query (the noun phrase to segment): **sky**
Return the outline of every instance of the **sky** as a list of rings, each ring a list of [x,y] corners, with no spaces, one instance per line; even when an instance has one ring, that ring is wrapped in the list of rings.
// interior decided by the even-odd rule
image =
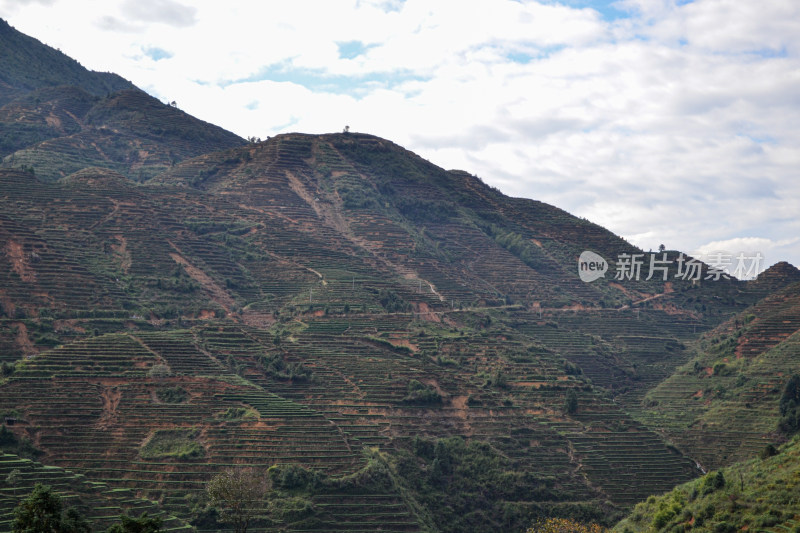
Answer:
[[[182,110],[246,137],[266,137],[286,132],[322,133],[349,130],[386,137],[444,168],[466,170],[511,196],[542,200],[607,228],[647,251],[663,245],[709,258],[716,252],[762,254],[761,269],[784,259],[800,267],[800,4],[797,0],[536,0],[199,0],[0,0],[0,16],[19,30],[65,52],[91,70],[116,72],[164,102],[174,101]]]

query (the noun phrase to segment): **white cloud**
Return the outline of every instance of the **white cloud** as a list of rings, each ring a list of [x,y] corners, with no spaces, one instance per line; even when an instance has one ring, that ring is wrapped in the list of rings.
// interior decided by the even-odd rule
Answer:
[[[175,100],[182,109],[241,134],[265,137],[282,131],[339,132],[344,125],[390,139],[447,168],[464,168],[509,194],[543,200],[601,224],[648,250],[665,245],[686,250],[729,239],[760,238],[776,243],[764,251],[800,265],[800,225],[796,211],[800,191],[797,173],[800,163],[800,5],[796,1],[742,2],[738,0],[700,0],[680,5],[673,0],[624,0],[616,8],[630,10],[631,16],[608,21],[592,9],[575,9],[552,2],[486,0],[478,2],[408,0],[404,3],[379,1],[191,2],[194,12],[182,11],[178,2],[149,0],[171,9],[132,13],[128,0],[88,1],[83,11],[62,0],[46,7],[37,3],[0,5],[0,13],[21,30],[58,47],[92,69],[116,71],[162,99]],[[338,42],[363,42],[364,51],[352,58],[340,58]],[[101,30],[102,23],[124,25],[127,32]],[[157,61],[151,50],[164,50]]]
[[[721,259],[723,264],[728,266],[724,269],[730,273],[735,273],[737,268],[741,269],[738,277],[745,279],[751,279],[759,273],[783,259],[783,255],[800,244],[800,237],[774,241],[768,238],[750,237],[741,237],[726,240],[709,242],[698,247],[695,256],[702,259],[715,258]]]

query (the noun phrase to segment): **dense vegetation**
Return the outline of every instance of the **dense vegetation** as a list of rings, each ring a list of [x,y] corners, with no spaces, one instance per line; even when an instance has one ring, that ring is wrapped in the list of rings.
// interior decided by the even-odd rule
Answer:
[[[732,532],[747,530],[754,531],[799,531],[800,526],[800,441],[796,438],[778,450],[767,451],[760,457],[709,473],[700,479],[680,486],[665,495],[650,497],[647,501],[637,505],[630,516],[615,527],[615,531],[652,531],[683,532],[687,531]]]

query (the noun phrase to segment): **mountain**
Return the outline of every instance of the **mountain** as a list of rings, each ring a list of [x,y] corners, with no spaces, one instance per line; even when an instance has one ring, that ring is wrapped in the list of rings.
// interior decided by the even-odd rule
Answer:
[[[15,98],[41,89],[59,86],[75,86],[94,96],[103,96],[120,90],[136,88],[133,84],[115,74],[89,71],[80,65],[77,61],[29,36],[22,34],[9,25],[5,20],[0,19],[0,95],[0,105],[6,104]]]
[[[245,140],[223,129],[197,119],[148,95],[117,75],[89,71],[60,52],[16,31],[0,19],[0,147],[1,167],[35,172],[39,179],[53,181],[90,166],[99,166],[113,170],[137,181],[145,180],[169,168],[178,162],[207,152],[242,145]]]
[[[467,172],[442,169],[390,141],[363,133],[285,134],[252,144],[130,87],[94,94],[89,71],[60,79],[21,68],[7,84],[16,91],[0,110],[1,132],[10,148],[0,168],[0,413],[19,442],[28,438],[40,461],[158,502],[162,511],[203,531],[222,530],[220,510],[207,503],[204,489],[209,479],[231,467],[249,467],[269,478],[273,489],[259,510],[255,525],[291,531],[519,531],[543,516],[564,516],[611,525],[638,501],[701,475],[698,465],[731,460],[732,455],[707,458],[683,424],[685,403],[665,401],[690,364],[710,357],[719,337],[742,327],[756,360],[763,353],[787,372],[792,364],[791,323],[776,338],[769,325],[786,324],[799,291],[794,267],[780,263],[752,282],[720,278],[699,262],[696,280],[679,274],[691,260],[675,249],[648,255],[601,227],[542,202],[508,197]],[[19,57],[32,53],[31,65],[46,64],[55,53],[11,32]],[[766,395],[758,413],[777,412],[779,397]],[[718,449],[736,448],[734,432],[720,432]],[[601,266],[608,272],[593,281],[583,281],[582,274]],[[641,262],[641,276],[634,275],[632,258]],[[74,64],[64,58],[53,73]]]

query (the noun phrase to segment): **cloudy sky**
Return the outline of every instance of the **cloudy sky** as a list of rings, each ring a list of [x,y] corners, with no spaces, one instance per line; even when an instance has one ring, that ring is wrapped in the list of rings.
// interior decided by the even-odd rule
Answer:
[[[797,0],[556,0],[281,0],[0,0],[0,16],[22,31],[60,49],[93,70],[117,72],[163,101],[176,101],[181,109],[246,137],[294,131],[313,133],[341,131],[343,127],[388,138],[441,166],[467,170],[510,195],[542,200],[600,224],[647,250],[662,245],[687,251],[762,252],[765,267],[782,259],[800,266],[800,5]]]

